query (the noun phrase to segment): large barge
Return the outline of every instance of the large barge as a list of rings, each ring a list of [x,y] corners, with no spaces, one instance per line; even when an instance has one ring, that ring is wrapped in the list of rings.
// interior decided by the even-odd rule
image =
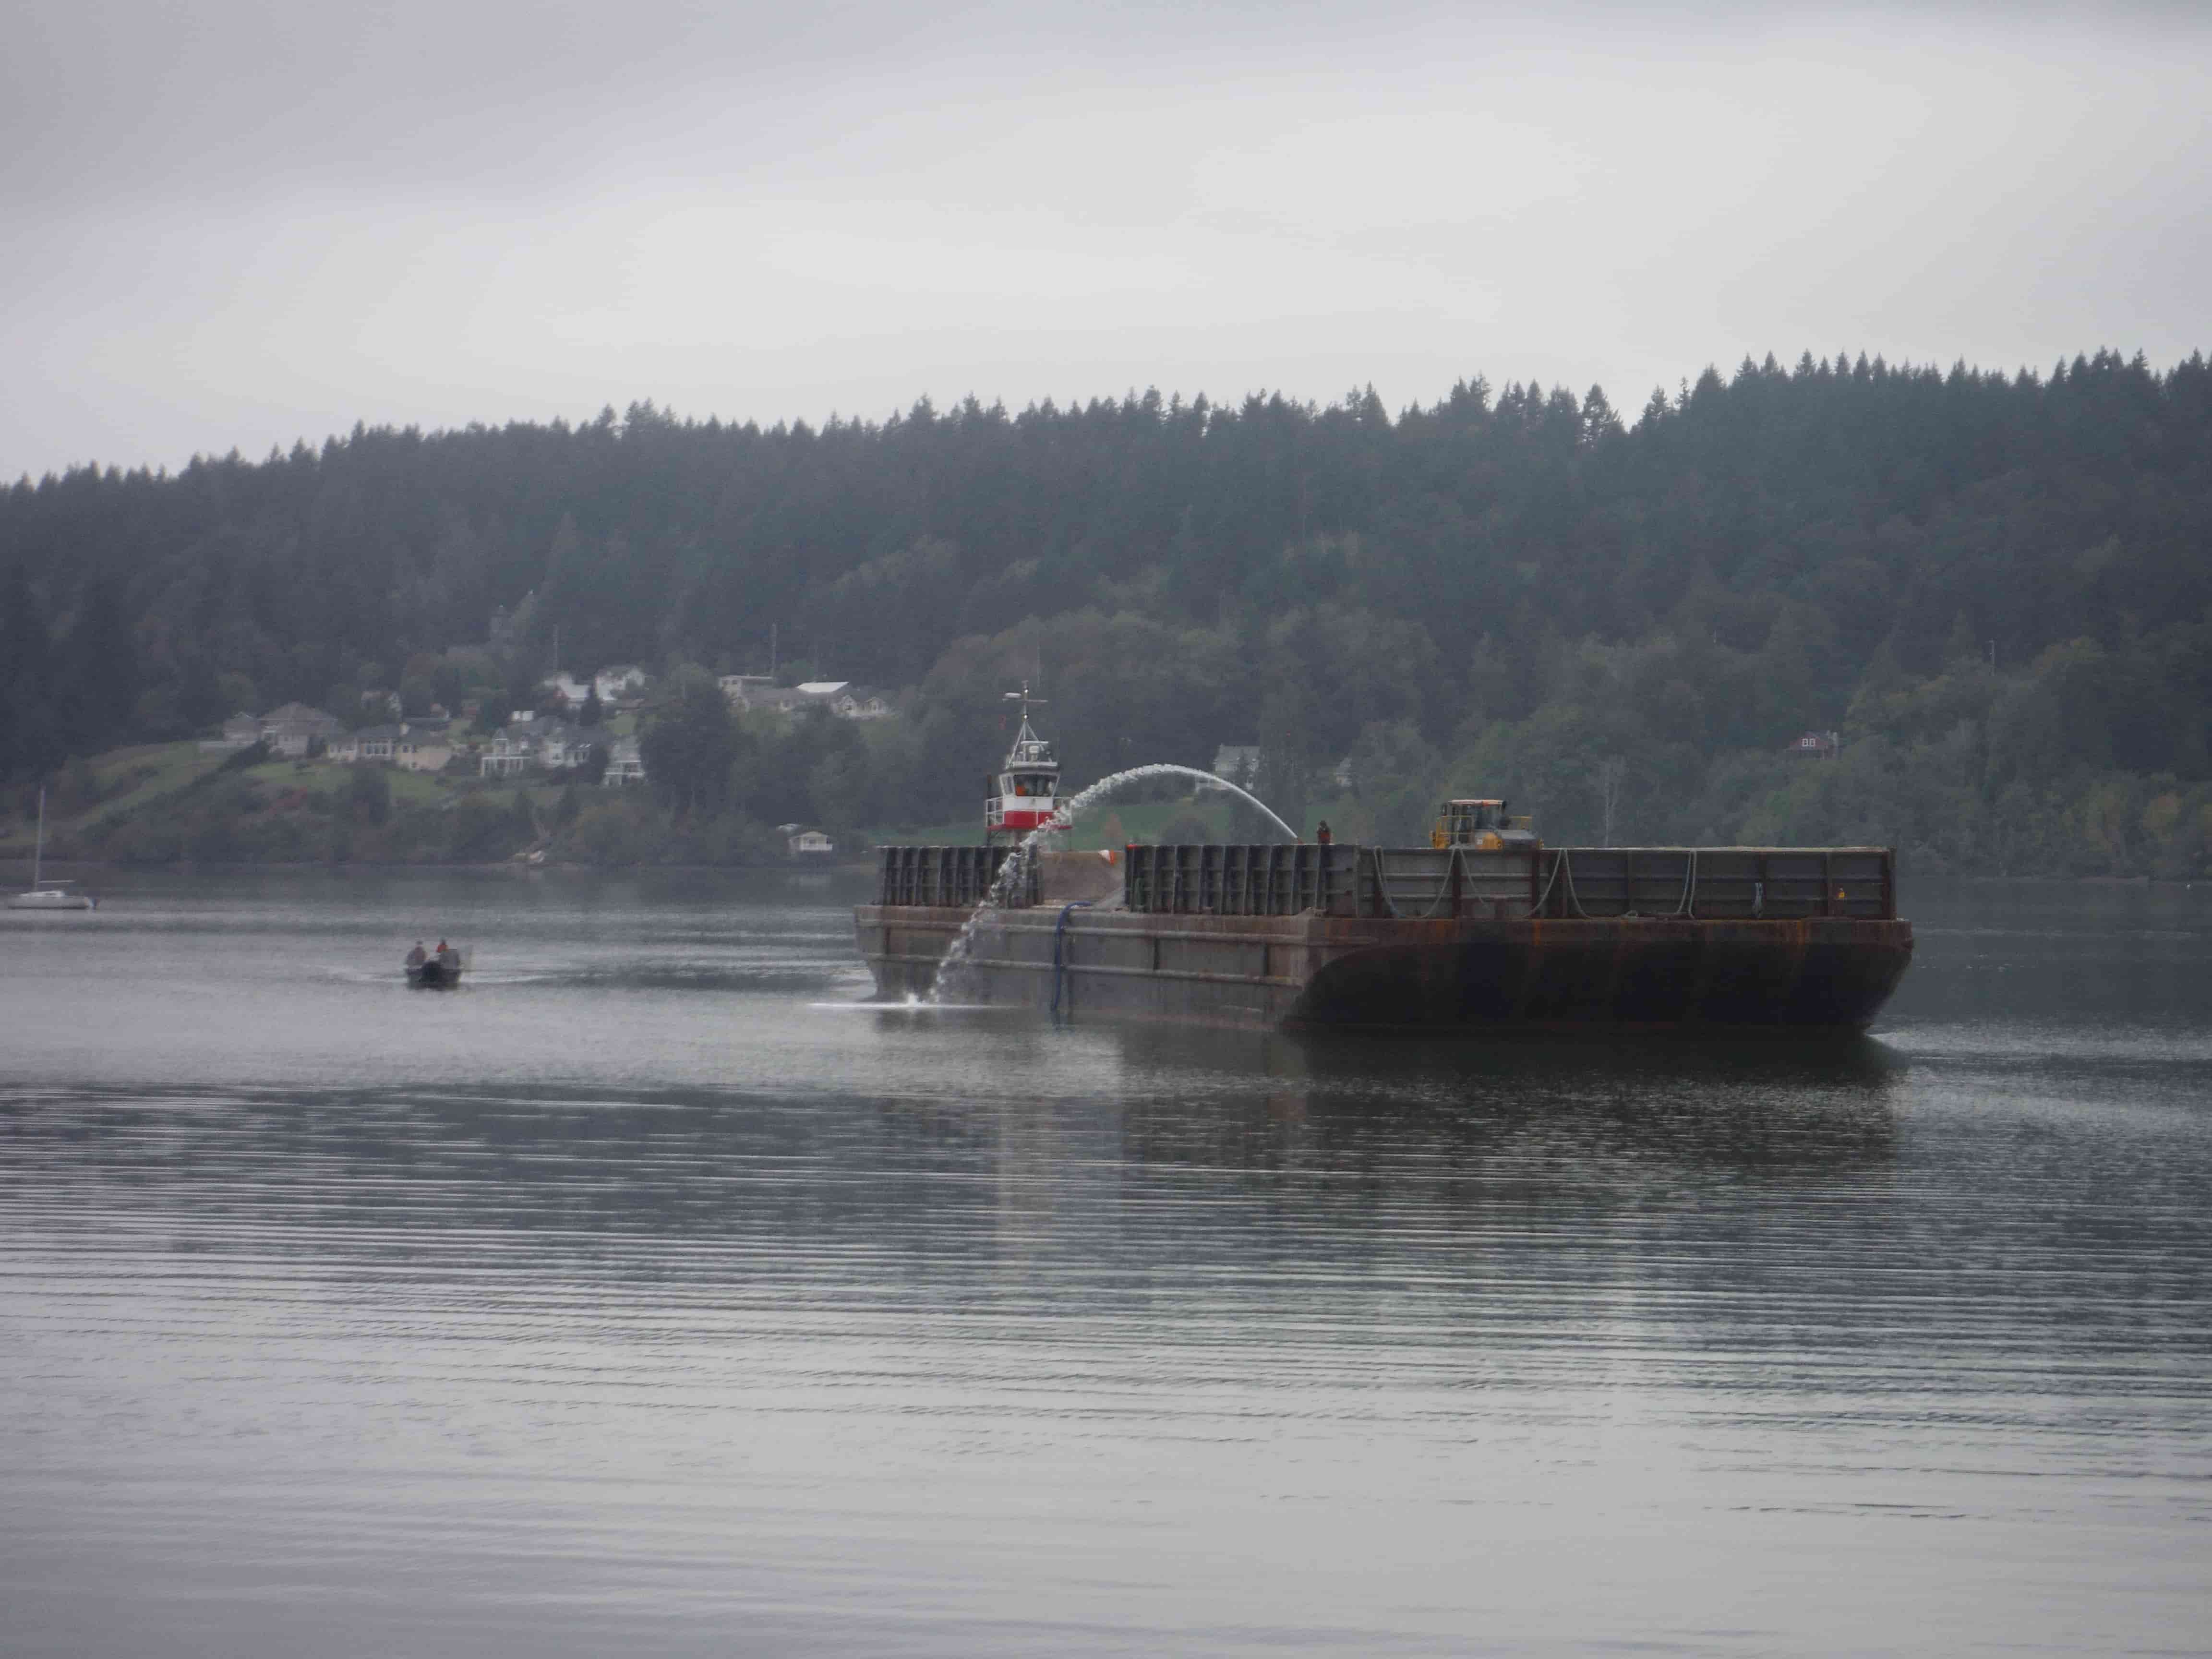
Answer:
[[[1011,850],[1003,847],[888,847],[881,849],[878,902],[856,908],[858,944],[884,998],[927,994],[956,936],[977,918],[953,994],[958,1001],[1023,1006],[1063,1013],[1249,1025],[1311,1024],[1434,1028],[1583,1026],[1863,1030],[1875,1017],[1911,962],[1912,927],[1898,915],[1891,848],[1410,848],[1302,843],[1131,846],[1118,852],[1033,854],[1000,903],[976,915]]]
[[[971,1000],[1082,1014],[1249,1025],[1321,1024],[1433,1029],[1580,1026],[1856,1030],[1871,1023],[1911,962],[1912,929],[1897,913],[1894,851],[1887,848],[1547,848],[1498,800],[1450,801],[1425,848],[1315,843],[1139,845],[1103,852],[1042,851],[1040,841],[1064,821],[1056,760],[1030,726],[1025,686],[1018,732],[1000,772],[987,782],[982,845],[883,847],[876,902],[856,908],[856,936],[881,996],[894,1000],[941,992]],[[949,956],[953,984],[938,984]]]

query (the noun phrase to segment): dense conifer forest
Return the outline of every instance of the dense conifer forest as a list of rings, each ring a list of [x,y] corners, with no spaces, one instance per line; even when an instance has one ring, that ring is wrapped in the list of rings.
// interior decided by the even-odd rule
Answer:
[[[1328,811],[1340,838],[1419,836],[1444,793],[1510,793],[1551,840],[1894,842],[1925,867],[1993,872],[2196,875],[2212,868],[2212,373],[2198,356],[2166,373],[2104,352],[2020,375],[1811,356],[1705,374],[1624,416],[1602,394],[1474,380],[1394,418],[1369,391],[1323,408],[1261,396],[1232,406],[1145,395],[1065,406],[915,408],[887,422],[758,426],[676,419],[645,403],[591,422],[444,431],[368,429],[262,459],[198,459],[175,475],[88,467],[0,490],[0,775],[20,785],[97,750],[202,734],[236,708],[337,702],[389,684],[414,708],[481,689],[488,707],[509,707],[556,665],[767,672],[829,677],[895,692],[900,717],[866,728],[737,731],[721,776],[659,800],[665,823],[711,817],[875,828],[967,817],[1003,739],[1003,690],[1040,683],[1071,780],[1152,759],[1206,766],[1223,743],[1260,748],[1260,792],[1292,818]],[[1833,758],[1790,753],[1802,733],[1837,732]]]

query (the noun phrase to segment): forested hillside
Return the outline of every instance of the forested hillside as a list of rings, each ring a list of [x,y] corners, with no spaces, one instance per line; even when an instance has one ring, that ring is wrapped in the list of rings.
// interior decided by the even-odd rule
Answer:
[[[1510,792],[1553,840],[1893,840],[1922,860],[1990,871],[2197,873],[2212,848],[2212,373],[2197,357],[2166,374],[2104,352],[2035,376],[1804,359],[1705,375],[1624,421],[1601,394],[1467,382],[1436,406],[1389,416],[1370,392],[1325,409],[1259,398],[1232,408],[1146,396],[1066,408],[915,410],[885,422],[760,428],[674,420],[645,404],[586,425],[355,433],[258,462],[200,459],[176,476],[85,469],[0,492],[0,773],[21,781],[75,754],[200,732],[234,709],[431,672],[453,646],[484,647],[495,611],[512,612],[495,655],[505,684],[564,664],[765,670],[773,625],[785,667],[896,690],[903,714],[772,787],[735,778],[720,810],[872,826],[966,817],[1002,738],[1000,690],[1040,678],[1072,780],[1151,759],[1206,765],[1222,742],[1261,745],[1261,792],[1290,816],[1328,810],[1340,836],[1416,835],[1443,792]],[[1802,732],[1837,731],[1834,760],[1786,754]]]

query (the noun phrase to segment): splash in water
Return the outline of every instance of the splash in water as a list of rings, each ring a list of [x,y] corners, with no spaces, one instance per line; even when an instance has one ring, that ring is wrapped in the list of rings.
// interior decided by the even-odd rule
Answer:
[[[1297,841],[1297,832],[1256,797],[1237,785],[1200,769],[1173,763],[1154,763],[1123,770],[1094,782],[1060,805],[1051,820],[1024,837],[1004,862],[988,892],[960,930],[939,965],[925,1001],[938,1004],[964,974],[973,951],[979,927],[988,914],[1004,907],[1008,897],[1018,889],[1034,847],[1045,835],[1067,828],[1088,804],[1126,783],[1152,776],[1181,775],[1228,791],[1259,810],[1288,841]]]

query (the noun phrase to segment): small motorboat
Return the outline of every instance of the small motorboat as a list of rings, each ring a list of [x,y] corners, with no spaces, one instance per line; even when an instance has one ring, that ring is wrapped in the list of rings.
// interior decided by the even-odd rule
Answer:
[[[433,953],[411,952],[404,967],[407,982],[410,988],[457,988],[460,981],[465,965],[462,952],[448,945]],[[422,960],[415,959],[419,953]]]
[[[18,910],[52,910],[89,911],[96,908],[96,901],[91,895],[70,890],[76,884],[70,881],[42,882],[41,875],[46,792],[42,786],[40,793],[38,831],[34,849],[33,869],[30,890],[8,896],[7,908]]]

